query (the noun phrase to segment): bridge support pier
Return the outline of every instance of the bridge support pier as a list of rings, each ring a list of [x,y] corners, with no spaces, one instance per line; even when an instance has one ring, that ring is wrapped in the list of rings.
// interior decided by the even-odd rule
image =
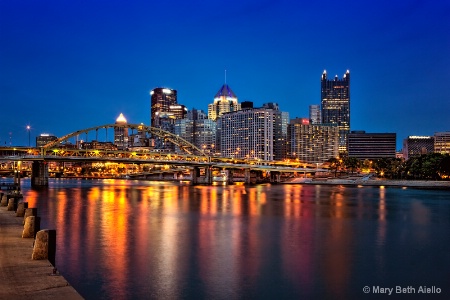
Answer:
[[[212,168],[213,167],[209,166],[205,168],[205,184],[210,185],[212,185]]]
[[[251,170],[249,169],[245,169],[245,184],[251,184]]]
[[[228,184],[234,184],[233,171],[234,170],[230,168],[231,169],[228,169],[227,185]]]
[[[31,184],[32,187],[41,187],[48,186],[48,166],[46,162],[42,161],[34,161],[32,165]]]
[[[192,185],[196,185],[198,184],[199,174],[200,176],[200,171],[199,167],[193,167],[191,171],[191,183]]]
[[[274,183],[278,183],[281,182],[281,173],[279,172],[271,172],[270,175],[270,182]]]

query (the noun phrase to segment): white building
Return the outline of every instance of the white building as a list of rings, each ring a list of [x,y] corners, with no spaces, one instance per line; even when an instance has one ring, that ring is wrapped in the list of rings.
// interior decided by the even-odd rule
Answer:
[[[276,152],[277,132],[282,132],[281,125],[281,117],[282,113],[278,109],[264,108],[252,108],[224,114],[219,120],[220,147],[221,155],[226,157],[268,160],[279,160],[283,157],[278,157]]]

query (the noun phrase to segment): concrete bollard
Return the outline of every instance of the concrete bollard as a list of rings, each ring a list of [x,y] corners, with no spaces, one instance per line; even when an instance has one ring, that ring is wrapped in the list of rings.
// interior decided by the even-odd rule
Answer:
[[[24,229],[22,234],[22,238],[34,238],[36,234],[40,229],[40,217],[32,216],[28,216],[30,217],[27,217],[25,222]]]
[[[25,211],[23,224],[25,224],[25,219],[29,216],[37,216],[37,208],[26,208]]]
[[[16,217],[24,217],[25,211],[25,203],[23,202],[19,202],[17,208],[16,213]]]
[[[55,266],[56,242],[56,230],[44,229],[37,232],[35,241],[33,249],[32,258],[34,260],[39,260],[48,259],[53,266]]]
[[[8,199],[6,194],[4,194],[1,199],[0,206],[7,206],[8,204]]]
[[[11,198],[8,200],[7,211],[14,211],[14,203],[15,199],[13,198]]]

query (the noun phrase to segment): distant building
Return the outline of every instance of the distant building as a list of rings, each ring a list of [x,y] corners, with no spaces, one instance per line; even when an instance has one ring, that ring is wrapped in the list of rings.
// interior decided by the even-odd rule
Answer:
[[[350,131],[350,72],[347,70],[342,79],[339,79],[337,74],[333,80],[328,80],[326,71],[323,72],[321,80],[321,102],[322,124],[336,124],[339,129],[339,152],[343,153],[347,152],[347,138]]]
[[[214,97],[214,102],[208,105],[208,118],[215,121],[221,116],[225,113],[237,111],[241,109],[241,105],[238,102],[238,98],[227,84],[224,84],[219,90]]]
[[[180,119],[184,119],[186,116],[188,110],[187,110],[186,106],[179,104],[177,105],[171,105],[169,108],[169,112],[173,113],[175,120]]]
[[[434,136],[434,152],[443,154],[448,153],[450,153],[450,132],[436,132]]]
[[[187,112],[187,118],[178,120],[176,120],[175,125],[175,134],[193,144],[204,151],[208,154],[213,155],[216,151],[216,122],[208,119],[206,114],[201,110],[194,109]]]
[[[293,159],[297,159],[301,162],[310,163],[322,163],[332,158],[338,157],[339,151],[339,130],[337,125],[310,124],[309,119],[307,118],[296,118],[291,120],[288,126],[288,136],[287,141],[288,149],[287,156]]]
[[[116,126],[118,127],[114,127],[114,143],[117,147],[120,150],[124,150],[129,147],[128,146],[128,128],[127,128],[123,126]],[[121,112],[119,116],[116,120],[115,124],[118,125],[126,125],[127,121],[122,113]]]
[[[53,141],[59,140],[58,139],[58,137],[46,133],[42,133],[42,134],[36,137],[36,145],[38,148],[43,147],[47,144]]]
[[[404,139],[403,144],[403,154],[405,161],[412,157],[416,157],[424,154],[433,153],[434,151],[434,137],[430,136],[409,136],[408,138]]]
[[[241,109],[244,109],[253,108],[254,106],[252,101],[243,101],[241,104]]]
[[[287,129],[289,122],[289,113],[281,111],[279,107],[278,103],[272,102],[262,104],[262,108],[271,109],[274,111],[274,129],[273,133],[274,143],[274,160],[280,160],[287,158]]]
[[[80,148],[83,149],[105,150],[113,150],[111,151],[118,150],[118,149],[117,145],[116,145],[111,142],[99,142],[95,140],[94,140],[90,142],[80,142]]]
[[[144,124],[142,122],[139,127],[138,125],[137,131],[136,133],[132,131],[132,133],[129,137],[129,148],[133,148],[138,147],[135,149],[142,149],[142,147],[150,147],[155,146],[151,144],[149,136],[147,136],[147,131],[144,129],[146,128]]]
[[[396,158],[396,133],[367,133],[364,131],[351,131],[348,135],[348,156],[360,159],[369,159],[392,158]]]
[[[321,112],[320,105],[310,105],[309,108],[309,117],[311,124],[321,124],[322,122],[322,116]]]

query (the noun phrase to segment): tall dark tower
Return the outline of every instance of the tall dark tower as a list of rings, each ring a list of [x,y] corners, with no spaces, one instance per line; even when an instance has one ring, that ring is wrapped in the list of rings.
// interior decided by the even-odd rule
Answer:
[[[323,125],[337,125],[339,129],[339,153],[347,153],[347,144],[348,134],[350,131],[350,72],[347,70],[342,79],[339,79],[337,74],[333,80],[328,80],[326,71],[323,72],[321,80],[321,101],[322,121]]]
[[[160,127],[159,120],[159,116],[166,113],[170,112],[170,106],[174,106],[177,105],[177,91],[172,89],[164,88],[155,88],[150,92],[151,100],[151,123],[150,123],[152,127]]]

